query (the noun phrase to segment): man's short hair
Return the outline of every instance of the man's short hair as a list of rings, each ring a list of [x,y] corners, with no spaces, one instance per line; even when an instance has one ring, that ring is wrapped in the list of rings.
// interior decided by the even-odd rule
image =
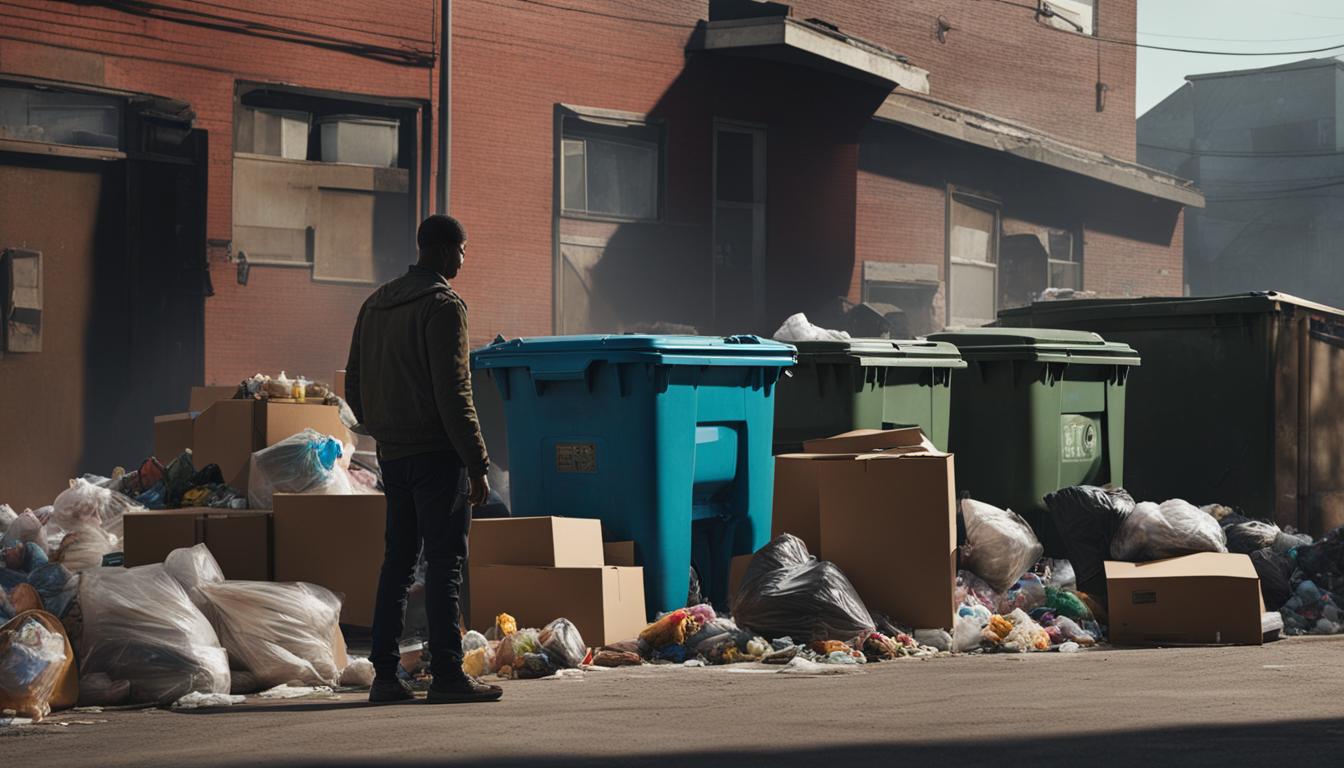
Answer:
[[[441,246],[455,247],[465,242],[467,238],[465,230],[461,223],[453,217],[445,214],[434,214],[425,219],[420,226],[417,233],[417,245],[421,252]]]

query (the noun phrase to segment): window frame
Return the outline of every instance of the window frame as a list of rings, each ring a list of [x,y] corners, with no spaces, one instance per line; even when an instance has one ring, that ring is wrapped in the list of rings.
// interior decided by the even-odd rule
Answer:
[[[996,318],[999,307],[999,271],[1000,241],[1002,234],[1003,205],[1001,200],[994,196],[948,184],[946,190],[944,241],[945,245],[944,278],[945,299],[944,304],[944,322],[949,326],[953,325],[953,307],[952,278],[954,265],[991,269],[993,274],[992,300],[994,317],[989,318],[991,322]],[[993,215],[991,238],[991,261],[987,262],[955,258],[952,254],[953,207],[959,203],[980,209]]]
[[[556,104],[553,164],[555,177],[553,186],[555,217],[576,220],[615,223],[658,223],[665,220],[667,178],[667,122],[659,118],[650,118],[646,114],[564,104]],[[631,216],[564,208],[564,141],[592,139],[639,147],[652,147],[655,153],[654,212],[653,217]],[[569,121],[584,121],[619,128],[645,128],[657,137],[651,140],[600,135],[599,131],[591,131],[586,137],[582,130],[567,135],[566,129]],[[584,147],[585,197],[588,190],[587,167],[588,151]]]
[[[1083,227],[1069,229],[1061,228],[1047,228],[1067,232],[1070,236],[1070,256],[1068,260],[1054,258],[1053,250],[1047,250],[1047,282],[1046,289],[1055,288],[1080,291],[1084,290],[1084,280]],[[1054,286],[1052,267],[1057,264],[1067,264],[1075,268],[1077,273],[1077,286]]]

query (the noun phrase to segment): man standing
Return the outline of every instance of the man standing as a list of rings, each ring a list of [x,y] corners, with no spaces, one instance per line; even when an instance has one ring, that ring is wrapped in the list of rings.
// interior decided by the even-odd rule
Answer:
[[[385,552],[376,598],[371,657],[376,676],[370,692],[370,702],[393,702],[413,699],[412,689],[396,676],[404,607],[422,543],[426,562],[425,593],[433,682],[427,696],[430,703],[499,700],[503,690],[463,674],[459,611],[459,598],[471,513],[461,494],[464,468],[469,479],[469,505],[486,502],[488,458],[472,398],[466,306],[449,285],[465,262],[466,234],[460,222],[445,214],[426,218],[417,232],[419,259],[406,274],[380,287],[362,306],[355,326],[346,373],[347,401],[365,430],[377,441],[387,505]]]

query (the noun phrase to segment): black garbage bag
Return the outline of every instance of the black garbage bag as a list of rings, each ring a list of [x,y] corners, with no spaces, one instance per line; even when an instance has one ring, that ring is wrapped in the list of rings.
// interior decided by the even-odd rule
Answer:
[[[824,640],[847,641],[874,630],[874,621],[855,589],[838,567],[827,561],[820,561],[810,554],[802,541],[791,534],[781,534],[752,557],[738,591],[732,598],[731,613],[738,625],[771,639],[787,636],[800,643]]]
[[[1111,542],[1121,524],[1134,508],[1135,502],[1131,495],[1122,488],[1106,489],[1093,486],[1076,486],[1062,489],[1046,496],[1044,500],[1059,533],[1064,542],[1068,558],[1074,568],[1078,589],[1105,603],[1106,598],[1106,583],[1104,563],[1110,556]]]
[[[1291,580],[1295,567],[1290,557],[1277,552],[1271,547],[1265,547],[1248,554],[1258,574],[1266,611],[1277,611],[1292,597],[1292,587]]]
[[[1301,546],[1296,549],[1296,563],[1306,576],[1316,582],[1318,586],[1333,591],[1344,585],[1344,526],[1328,532],[1323,538],[1312,544]]]
[[[1250,554],[1267,547],[1272,547],[1281,532],[1280,528],[1272,523],[1256,520],[1248,520],[1224,526],[1224,532],[1227,538],[1227,548],[1230,553]]]

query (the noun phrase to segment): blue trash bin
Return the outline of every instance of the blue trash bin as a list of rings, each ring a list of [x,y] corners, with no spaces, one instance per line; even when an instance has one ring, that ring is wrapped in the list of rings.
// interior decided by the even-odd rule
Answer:
[[[754,552],[769,541],[772,515],[774,390],[782,370],[797,360],[793,346],[749,336],[721,338],[641,335],[600,335],[501,340],[472,354],[473,367],[488,371],[503,397],[510,454],[511,511],[514,516],[574,516],[600,519],[609,540],[633,540],[645,574],[646,606],[651,615],[685,605],[691,565],[695,565],[704,592],[715,606],[726,607],[729,566],[732,556]]]

